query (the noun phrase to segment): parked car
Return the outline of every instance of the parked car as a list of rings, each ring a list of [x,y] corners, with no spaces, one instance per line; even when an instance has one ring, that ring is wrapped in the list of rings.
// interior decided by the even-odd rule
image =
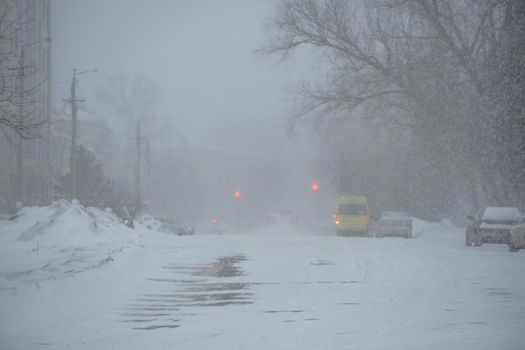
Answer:
[[[205,223],[201,228],[200,226],[200,231],[207,234],[216,234],[220,235],[224,234],[228,232],[232,232],[231,226],[222,221],[217,218],[212,218],[209,222]]]
[[[185,235],[192,235],[194,234],[194,230],[192,226],[183,224],[181,223],[177,223],[171,219],[165,218],[160,218],[160,217],[156,219],[161,223],[161,228],[160,226],[159,230],[162,231],[176,234],[180,236]]]
[[[479,211],[473,216],[466,217],[470,220],[470,222],[465,231],[465,245],[469,246],[473,244],[476,246],[480,246],[484,243],[491,243],[508,244],[510,239],[510,234],[511,228],[522,220],[522,214],[518,208],[510,207],[488,207]]]
[[[512,227],[510,234],[510,238],[508,243],[508,247],[510,252],[516,252],[520,250],[521,249],[525,249],[525,217],[524,215],[520,223]]]
[[[412,219],[407,213],[403,212],[397,212],[389,211],[387,212],[383,212],[379,220],[376,232],[376,237],[393,236],[403,237],[408,238],[412,238]]]
[[[189,226],[185,226],[183,227],[177,227],[176,231],[177,235],[181,236],[182,235],[192,235],[194,234],[194,230],[193,227]]]

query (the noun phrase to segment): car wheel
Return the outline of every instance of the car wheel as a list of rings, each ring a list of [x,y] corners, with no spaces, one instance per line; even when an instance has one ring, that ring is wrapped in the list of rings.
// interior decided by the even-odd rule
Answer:
[[[482,238],[479,232],[476,232],[475,235],[474,244],[476,247],[480,247],[483,243]]]
[[[465,246],[472,246],[472,245],[474,242],[471,238],[473,234],[472,233],[468,228],[466,231],[465,229]]]
[[[508,245],[509,252],[517,252],[521,249],[516,247],[515,247],[512,242],[513,241],[509,240]]]

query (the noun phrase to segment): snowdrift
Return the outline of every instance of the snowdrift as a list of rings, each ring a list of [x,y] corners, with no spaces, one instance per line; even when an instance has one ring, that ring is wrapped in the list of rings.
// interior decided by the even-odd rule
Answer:
[[[94,208],[85,208],[76,202],[72,203],[62,200],[45,207],[27,207],[22,209],[13,220],[0,220],[0,290],[12,288],[19,283],[37,283],[43,280],[65,278],[77,273],[97,268],[113,261],[120,253],[129,248],[137,247],[139,243],[138,234],[124,225],[114,213]]]

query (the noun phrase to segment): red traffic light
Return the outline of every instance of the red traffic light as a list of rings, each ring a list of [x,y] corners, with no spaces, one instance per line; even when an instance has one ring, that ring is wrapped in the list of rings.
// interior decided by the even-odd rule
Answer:
[[[318,192],[320,188],[318,183],[314,182],[313,184],[312,182],[311,188],[312,192]]]
[[[235,199],[240,199],[241,197],[241,192],[238,190],[234,192],[234,195]]]

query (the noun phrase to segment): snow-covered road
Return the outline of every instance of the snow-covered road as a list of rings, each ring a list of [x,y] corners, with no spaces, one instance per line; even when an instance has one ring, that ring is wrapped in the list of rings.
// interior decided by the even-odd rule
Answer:
[[[251,232],[220,235],[175,236],[145,231],[141,232],[137,248],[125,250],[110,264],[63,279],[51,279],[0,291],[0,349],[411,349],[525,349],[525,252],[510,254],[504,246],[488,245],[478,248],[464,246],[463,230],[445,225],[416,222],[415,229],[416,240],[398,239],[341,238],[322,232],[312,232],[285,224],[277,224]]]

